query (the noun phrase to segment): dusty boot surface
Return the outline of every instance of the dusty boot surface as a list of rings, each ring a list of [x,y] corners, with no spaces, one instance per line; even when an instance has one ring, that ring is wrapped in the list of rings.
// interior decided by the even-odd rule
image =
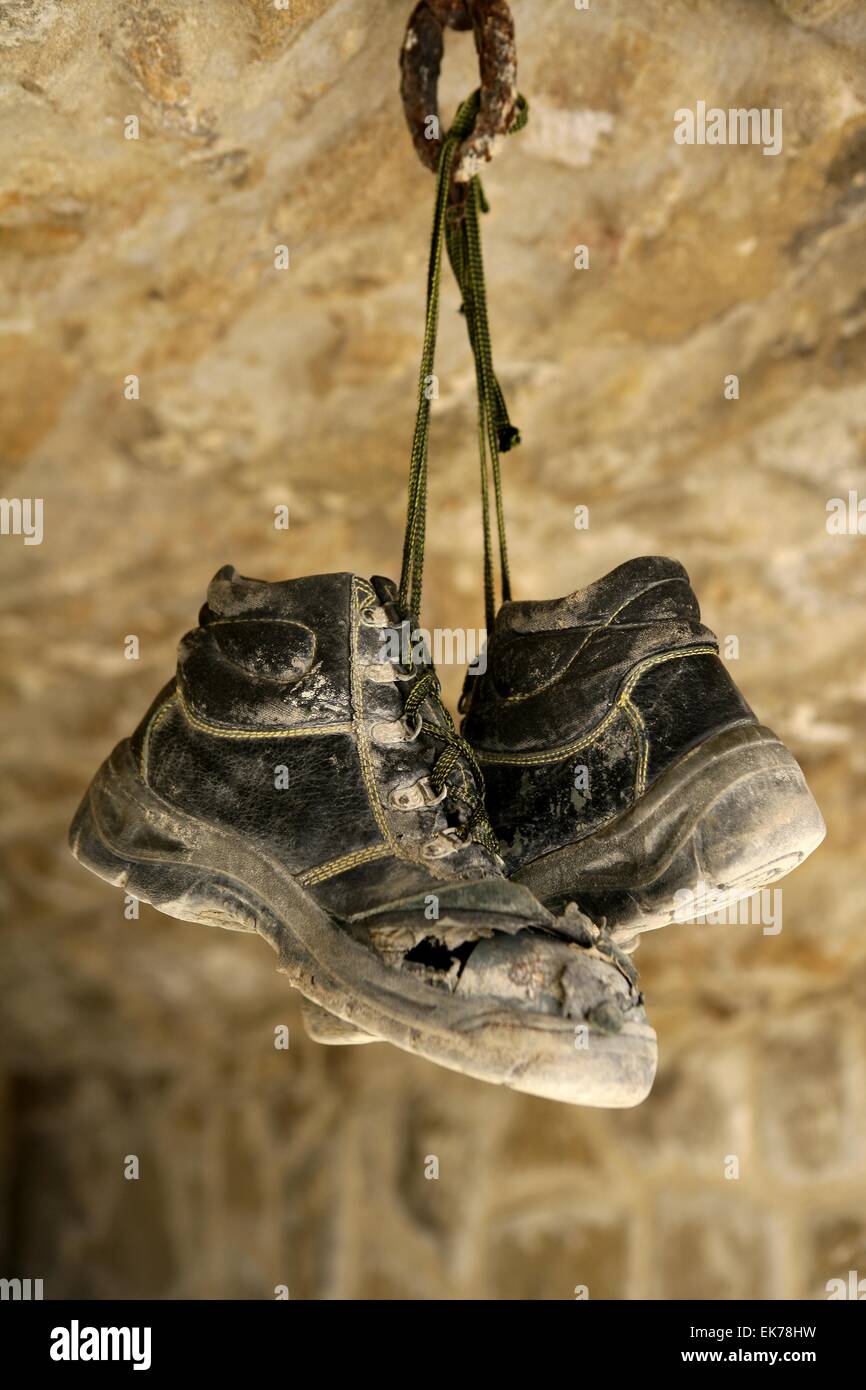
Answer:
[[[471,703],[462,729],[484,770],[489,813],[513,880],[527,885],[554,911],[574,897],[595,920],[604,919],[615,940],[633,945],[636,933],[718,909],[784,876],[817,847],[825,833],[824,821],[795,759],[774,733],[759,723],[720,660],[715,635],[701,623],[698,603],[682,565],[659,556],[629,561],[587,588],[558,600],[503,604],[489,643],[486,673],[469,681]]]
[[[132,736],[120,743],[95,776],[69,831],[73,854],[93,872],[175,917],[263,935],[280,955],[280,968],[305,998],[305,1025],[312,1036],[330,1044],[383,1040],[470,1076],[572,1103],[622,1107],[642,1100],[653,1082],[657,1049],[630,962],[574,907],[556,917],[524,886],[506,878],[484,807],[475,761],[441,704],[434,670],[416,661],[409,669],[389,654],[403,618],[391,582],[343,573],[271,583],[242,577],[227,566],[213,578],[198,626],[181,640],[176,678],[162,690]]]

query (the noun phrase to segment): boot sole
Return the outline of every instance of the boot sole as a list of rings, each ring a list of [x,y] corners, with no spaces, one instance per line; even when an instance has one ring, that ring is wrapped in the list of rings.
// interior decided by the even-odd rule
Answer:
[[[306,999],[346,1023],[345,1042],[358,1032],[380,1038],[404,1050],[477,1079],[567,1103],[616,1108],[636,1105],[649,1093],[656,1069],[656,1036],[648,1024],[628,1021],[616,1034],[592,1029],[586,1046],[577,1047],[575,1022],[545,1014],[511,1010],[491,1000],[458,997],[396,972],[339,928],[274,860],[221,828],[177,809],[142,782],[128,739],[119,745],[97,773],[70,827],[70,847],[75,858],[93,873],[169,915],[185,920],[261,934],[279,955],[279,969]]]
[[[516,871],[511,878],[529,887],[548,907],[559,906],[572,897],[595,919],[605,918],[614,940],[626,947],[640,933],[717,911],[784,877],[818,847],[826,833],[824,820],[794,756],[768,728],[746,723],[727,730],[697,746],[670,768],[630,810],[587,838],[544,855]]]
[[[360,1045],[383,1041],[338,1017],[307,998],[302,997],[301,1012],[306,1033],[315,1042],[330,1046]]]

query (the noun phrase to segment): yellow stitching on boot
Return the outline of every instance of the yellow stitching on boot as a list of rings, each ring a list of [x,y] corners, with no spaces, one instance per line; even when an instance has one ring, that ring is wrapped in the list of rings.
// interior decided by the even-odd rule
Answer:
[[[148,758],[151,738],[153,734],[172,704],[177,702],[178,693],[176,689],[157,710],[145,730],[139,762],[140,773],[143,781],[147,779]]]
[[[597,740],[621,714],[621,707],[618,701],[598,724],[586,734],[560,749],[539,753],[532,752],[512,755],[484,751],[473,746],[476,757],[479,761],[486,764],[528,766],[559,762]]]
[[[642,676],[649,670],[668,661],[702,655],[718,655],[717,646],[704,645],[655,655],[644,660],[629,675],[612,708],[593,729],[568,744],[553,750],[520,754],[506,754],[474,748],[475,754],[479,761],[488,764],[524,766],[542,765],[561,761],[584,748],[603,734],[627,702],[632,691]]]
[[[650,741],[643,718],[638,708],[630,702],[630,705],[640,722],[644,737],[643,754],[639,770],[638,797],[644,794],[648,780],[648,765],[650,750]]]
[[[308,737],[352,732],[352,724],[348,722],[275,729],[259,730],[233,729],[211,723],[192,710],[178,690],[177,695],[178,705],[185,718],[195,729],[213,736],[234,740],[248,740],[271,739],[294,737]]]
[[[258,617],[246,614],[229,618],[215,619],[210,619],[202,630],[206,631],[213,627],[221,625],[231,625],[239,623],[272,623],[304,628],[314,636],[313,630],[306,624],[296,619],[286,619],[262,616]]]
[[[296,877],[296,881],[303,886],[314,885],[345,872],[361,864],[373,861],[391,854],[391,847],[385,843],[357,851],[308,869]]]
[[[637,708],[627,696],[622,702],[622,707],[632,727],[635,737],[638,759],[635,780],[635,793],[638,798],[645,791],[649,750],[649,744],[643,719]]]

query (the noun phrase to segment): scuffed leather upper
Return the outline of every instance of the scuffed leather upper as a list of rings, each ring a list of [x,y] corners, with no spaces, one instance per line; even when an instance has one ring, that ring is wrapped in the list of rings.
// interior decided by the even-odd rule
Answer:
[[[479,844],[455,836],[465,818],[465,799],[474,789],[460,763],[448,777],[449,796],[438,804],[399,809],[393,794],[414,786],[431,771],[443,745],[423,730],[410,741],[400,724],[405,698],[420,672],[409,678],[383,655],[383,634],[400,620],[393,583],[340,573],[272,583],[243,577],[227,565],[212,580],[198,626],[180,641],[177,678],[157,698],[132,740],[143,776],[156,792],[193,815],[232,829],[281,863],[326,910],[341,918],[397,926],[422,914],[432,893],[447,921],[458,932],[462,914],[481,914],[490,927],[549,919],[527,891],[505,881],[498,859]],[[442,726],[442,710],[430,699],[420,709],[425,720]]]
[[[504,604],[488,646],[487,672],[471,681],[471,704],[462,729],[485,769],[488,809],[511,870],[547,851],[588,835],[636,802],[653,780],[688,749],[727,726],[755,718],[718,658],[718,644],[712,632],[701,623],[698,603],[682,564],[662,557],[644,557],[627,562],[585,589],[556,600]]]

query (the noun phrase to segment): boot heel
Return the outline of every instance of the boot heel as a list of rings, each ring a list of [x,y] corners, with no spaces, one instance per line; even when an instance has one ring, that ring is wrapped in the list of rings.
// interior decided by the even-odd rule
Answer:
[[[594,919],[604,917],[618,944],[629,943],[635,934],[721,910],[786,875],[822,843],[827,828],[794,756],[768,728],[750,724],[736,727],[704,742],[673,765],[632,809],[591,836],[533,861],[514,875],[554,909],[573,896]]]
[[[214,874],[186,861],[196,842],[194,822],[181,826],[178,816],[149,789],[140,776],[129,742],[124,740],[100,768],[74,816],[69,833],[69,846],[75,859],[98,877],[172,917],[233,930],[254,932],[260,929],[257,915],[233,884],[214,878]]]

